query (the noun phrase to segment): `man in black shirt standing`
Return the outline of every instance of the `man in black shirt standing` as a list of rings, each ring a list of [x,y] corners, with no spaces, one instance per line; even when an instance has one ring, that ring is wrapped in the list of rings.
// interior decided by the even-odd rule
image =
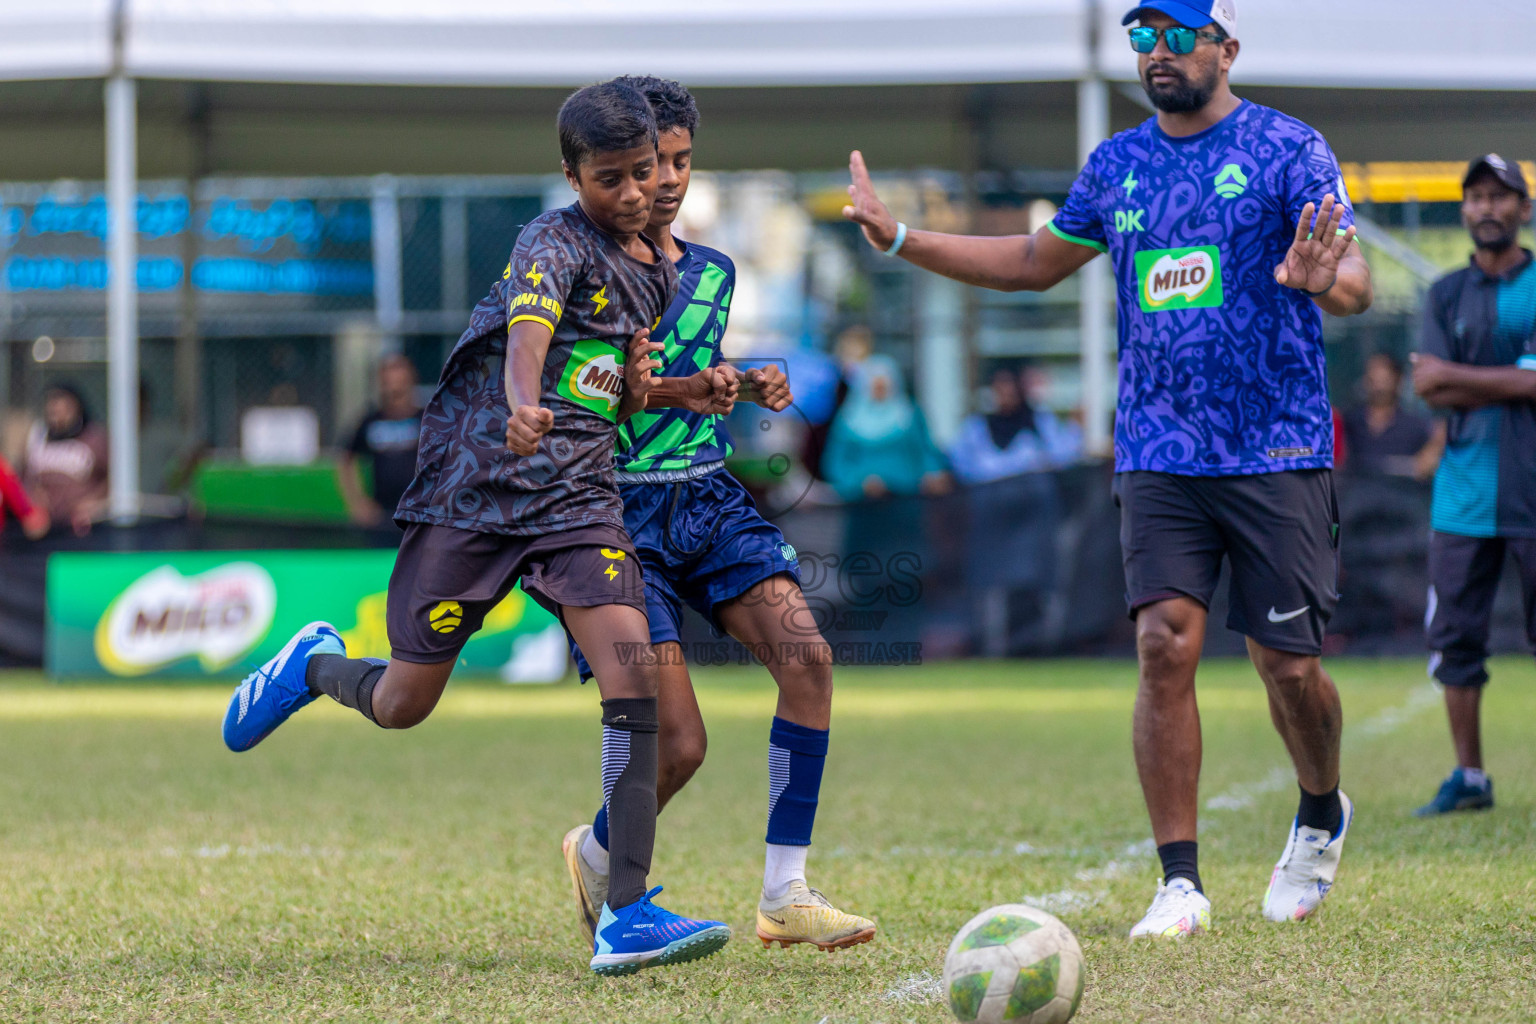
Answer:
[[[1444,448],[1445,436],[1444,423],[1404,408],[1402,404],[1403,367],[1392,355],[1377,351],[1369,357],[1360,384],[1364,402],[1348,411],[1343,417],[1346,459],[1343,467],[1350,473],[1373,476],[1401,476],[1427,480],[1433,476]]]
[[[417,399],[418,376],[414,367],[402,354],[385,357],[378,370],[379,406],[361,421],[339,463],[339,483],[352,522],[371,527],[390,522],[402,495],[415,475],[418,444],[421,430],[422,409]],[[364,490],[359,463],[365,460],[371,463],[372,479],[371,488]]]
[[[1416,811],[1422,816],[1493,807],[1493,787],[1483,761],[1480,726],[1481,693],[1490,678],[1486,664],[1494,599],[1508,556],[1513,554],[1522,593],[1528,646],[1536,654],[1536,261],[1518,242],[1521,226],[1531,221],[1532,203],[1526,178],[1518,165],[1491,154],[1472,160],[1464,180],[1463,221],[1476,248],[1469,265],[1440,279],[1430,289],[1413,376],[1415,390],[1430,406],[1448,412],[1447,448],[1436,475],[1431,512],[1430,583],[1426,628],[1432,677],[1442,683],[1457,764],[1431,801]]]

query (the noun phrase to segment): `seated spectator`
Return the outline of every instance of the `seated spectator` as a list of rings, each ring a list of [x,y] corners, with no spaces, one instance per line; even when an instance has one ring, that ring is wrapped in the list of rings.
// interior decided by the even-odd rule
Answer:
[[[1030,398],[1034,367],[1004,365],[993,370],[989,383],[992,411],[967,417],[949,451],[951,464],[957,478],[971,485],[1070,464],[1082,456],[1082,432],[1075,424],[1062,422],[1047,410],[1034,408]]]
[[[1348,461],[1336,458],[1349,472],[1365,475],[1408,476],[1427,481],[1433,476],[1445,447],[1444,423],[1401,407],[1404,368],[1389,354],[1378,352],[1370,356],[1359,385],[1365,402],[1344,415],[1344,434]]]
[[[851,374],[849,395],[834,418],[821,465],[827,481],[845,501],[900,495],[944,493],[952,487],[942,457],[932,443],[923,415],[905,391],[899,368],[889,357],[869,356]]]
[[[422,413],[416,391],[418,379],[414,366],[404,356],[392,355],[384,359],[378,370],[379,407],[362,419],[339,463],[339,483],[352,520],[361,525],[374,527],[391,519],[402,495],[414,479]],[[372,488],[365,494],[359,472],[359,461],[365,459],[372,465]]]
[[[40,538],[48,532],[51,524],[46,510],[33,504],[15,471],[4,458],[0,456],[0,527],[4,526],[8,513],[16,516],[26,537],[35,540]]]
[[[109,446],[105,431],[93,422],[78,391],[67,385],[54,385],[45,392],[43,421],[34,426],[28,438],[22,477],[30,494],[40,503],[54,524],[68,523],[78,537],[89,533],[93,522],[103,517],[107,511]]]

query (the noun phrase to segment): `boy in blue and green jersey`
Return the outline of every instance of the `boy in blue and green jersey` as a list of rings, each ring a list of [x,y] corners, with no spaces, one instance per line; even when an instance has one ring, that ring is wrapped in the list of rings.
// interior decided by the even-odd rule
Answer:
[[[796,555],[779,530],[760,515],[748,493],[723,466],[732,445],[721,417],[739,396],[777,412],[791,403],[788,381],[775,366],[741,372],[721,362],[721,345],[735,282],[735,266],[724,253],[674,237],[671,228],[687,190],[698,111],[694,99],[679,83],[647,77],[621,79],[646,94],[658,119],[662,170],[646,234],[678,269],[680,290],[651,336],[663,344],[649,411],[640,411],[620,426],[616,464],[626,524],[643,568],[651,642],[660,664],[658,807],[680,790],[703,761],[706,734],[682,652],[679,629],[684,602],[760,655],[780,689],[769,738],[769,802],[764,881],[756,927],[763,944],[809,942],[827,950],[867,942],[875,935],[875,922],[842,912],[806,883],[805,869],[828,742],[832,691],[831,654],[801,593]],[[571,829],[562,848],[585,926],[590,930],[608,887],[607,814],[600,808],[592,824]],[[592,674],[578,649],[575,653],[584,679]],[[660,400],[683,406],[655,409]]]

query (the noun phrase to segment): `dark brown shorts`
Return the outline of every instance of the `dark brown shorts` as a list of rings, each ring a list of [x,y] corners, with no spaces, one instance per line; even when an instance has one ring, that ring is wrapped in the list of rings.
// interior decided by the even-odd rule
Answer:
[[[407,524],[388,587],[387,624],[393,657],[408,662],[430,664],[453,660],[486,617],[521,578],[524,592],[559,617],[561,606],[589,607],[620,603],[645,611],[644,588],[641,569],[630,538],[620,526],[596,525],[551,535],[520,537],[418,523]]]

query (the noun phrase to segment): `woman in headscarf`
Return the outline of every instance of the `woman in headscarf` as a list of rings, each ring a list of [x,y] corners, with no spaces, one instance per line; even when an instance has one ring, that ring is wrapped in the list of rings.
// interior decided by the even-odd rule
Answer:
[[[852,376],[849,395],[833,422],[821,467],[827,480],[845,501],[900,495],[943,493],[949,489],[949,480],[942,455],[934,447],[921,412],[907,394],[899,367],[888,357],[874,354],[859,364]]]
[[[968,417],[948,453],[956,476],[964,483],[977,484],[1070,464],[1081,457],[1081,432],[1074,424],[1061,422],[1047,410],[1036,409],[1031,402],[1031,377],[1036,371],[1027,364],[1019,367],[1005,365],[995,368],[990,378],[991,412]]]

